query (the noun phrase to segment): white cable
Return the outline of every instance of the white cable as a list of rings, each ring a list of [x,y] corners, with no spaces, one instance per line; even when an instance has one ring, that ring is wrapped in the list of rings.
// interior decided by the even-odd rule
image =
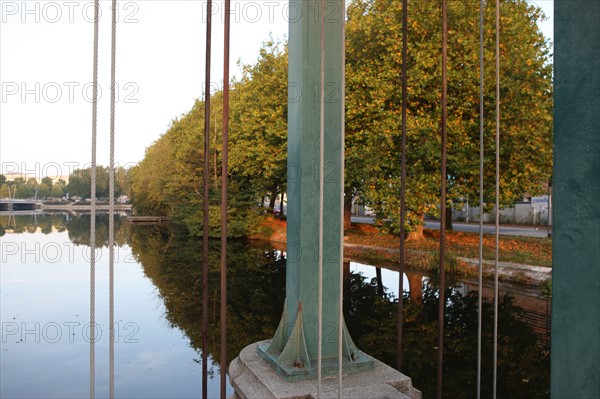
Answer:
[[[116,75],[116,15],[117,4],[116,0],[112,0],[112,35],[111,58],[111,92],[110,115],[110,143],[109,176],[109,240],[108,244],[109,248],[109,395],[111,399],[114,399],[114,343],[115,339],[114,322],[114,221],[115,172],[114,167],[115,133],[115,119]]]
[[[90,180],[91,185],[90,200],[91,209],[90,218],[90,338],[90,366],[89,387],[90,399],[95,398],[95,250],[96,244],[95,240],[96,232],[96,145],[97,130],[98,74],[98,47],[99,25],[99,0],[94,0],[94,26],[93,49],[93,90],[92,113],[92,134]]]
[[[345,171],[345,161],[344,157],[345,151],[345,8],[345,0],[342,0],[342,36],[341,40],[342,50],[341,49],[342,59],[341,98],[340,97],[341,107],[341,127],[340,150],[340,173],[341,177],[340,184],[340,212],[339,257],[339,297],[338,322],[338,399],[342,399],[343,379],[343,326],[343,267],[344,251],[343,247],[344,225],[344,193]]]

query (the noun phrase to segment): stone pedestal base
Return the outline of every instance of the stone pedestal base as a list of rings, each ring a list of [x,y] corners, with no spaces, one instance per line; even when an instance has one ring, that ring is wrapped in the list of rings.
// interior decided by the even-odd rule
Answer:
[[[250,345],[243,349],[238,357],[234,359],[229,367],[230,380],[235,392],[234,399],[317,399],[317,380],[312,380],[289,382],[280,377],[257,353],[257,346],[266,342],[262,341]],[[412,386],[411,378],[373,358],[374,365],[373,370],[345,375],[343,379],[343,391],[341,397],[345,399],[421,399],[421,392]],[[338,398],[338,379],[334,377],[322,378],[321,398]]]

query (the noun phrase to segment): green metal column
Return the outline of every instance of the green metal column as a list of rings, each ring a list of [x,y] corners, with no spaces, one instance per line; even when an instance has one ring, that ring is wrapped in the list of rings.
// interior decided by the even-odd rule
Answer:
[[[288,147],[287,268],[286,284],[287,296],[284,315],[271,345],[258,348],[259,354],[273,365],[277,372],[289,380],[311,378],[316,375],[318,336],[319,239],[320,173],[322,165],[324,182],[323,197],[324,216],[323,225],[323,286],[322,335],[323,375],[335,373],[338,368],[338,317],[341,264],[341,248],[343,232],[342,207],[343,168],[344,58],[344,3],[339,0],[313,0],[289,0],[289,17]],[[356,349],[344,327],[344,371],[370,369],[373,361]],[[324,164],[320,163],[321,94],[324,101],[325,138],[324,143]],[[321,20],[324,16],[324,90],[321,90]]]
[[[555,0],[555,93],[554,136],[553,280],[551,398],[600,398],[600,390],[600,78],[600,0]]]

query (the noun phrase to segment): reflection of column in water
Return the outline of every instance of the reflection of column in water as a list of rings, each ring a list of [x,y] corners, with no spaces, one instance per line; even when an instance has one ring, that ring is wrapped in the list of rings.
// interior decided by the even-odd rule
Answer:
[[[90,323],[90,333],[89,337],[90,341],[90,353],[89,357],[90,367],[90,399],[93,399],[95,395],[95,259],[96,255],[95,253],[96,245],[95,241],[96,233],[96,225],[95,221],[96,215],[95,198],[95,178],[92,185],[92,202],[90,217]]]
[[[109,240],[108,244],[109,250],[109,398],[114,399],[114,343],[115,339],[114,324],[114,202],[115,192],[114,187],[115,183],[114,164],[115,128],[115,97],[116,81],[115,70],[116,48],[116,0],[112,0],[112,24],[111,69],[111,92],[110,125],[109,186]]]
[[[109,212],[109,292],[109,390],[110,398],[114,398],[114,344],[115,340],[114,321],[114,204],[111,204]]]
[[[90,399],[93,399],[95,395],[95,268],[96,224],[96,156],[97,115],[98,91],[97,92],[98,69],[98,47],[99,25],[99,0],[95,0],[94,5],[94,33],[93,56],[93,78],[92,125],[92,143],[90,177],[91,190],[90,195],[91,214],[90,215]]]

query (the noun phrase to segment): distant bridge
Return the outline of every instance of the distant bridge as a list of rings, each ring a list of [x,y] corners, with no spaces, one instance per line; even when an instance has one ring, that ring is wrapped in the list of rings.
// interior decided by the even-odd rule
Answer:
[[[24,211],[40,209],[42,205],[41,201],[32,199],[4,199],[0,201],[0,211]]]
[[[44,211],[56,211],[79,212],[83,212],[90,211],[91,207],[90,203],[59,203],[51,201],[50,202],[41,200],[31,199],[0,199],[0,212],[33,211],[39,210]],[[131,204],[115,204],[114,210],[116,211],[122,212],[131,210]],[[95,208],[99,211],[109,211],[109,204],[98,204]]]

